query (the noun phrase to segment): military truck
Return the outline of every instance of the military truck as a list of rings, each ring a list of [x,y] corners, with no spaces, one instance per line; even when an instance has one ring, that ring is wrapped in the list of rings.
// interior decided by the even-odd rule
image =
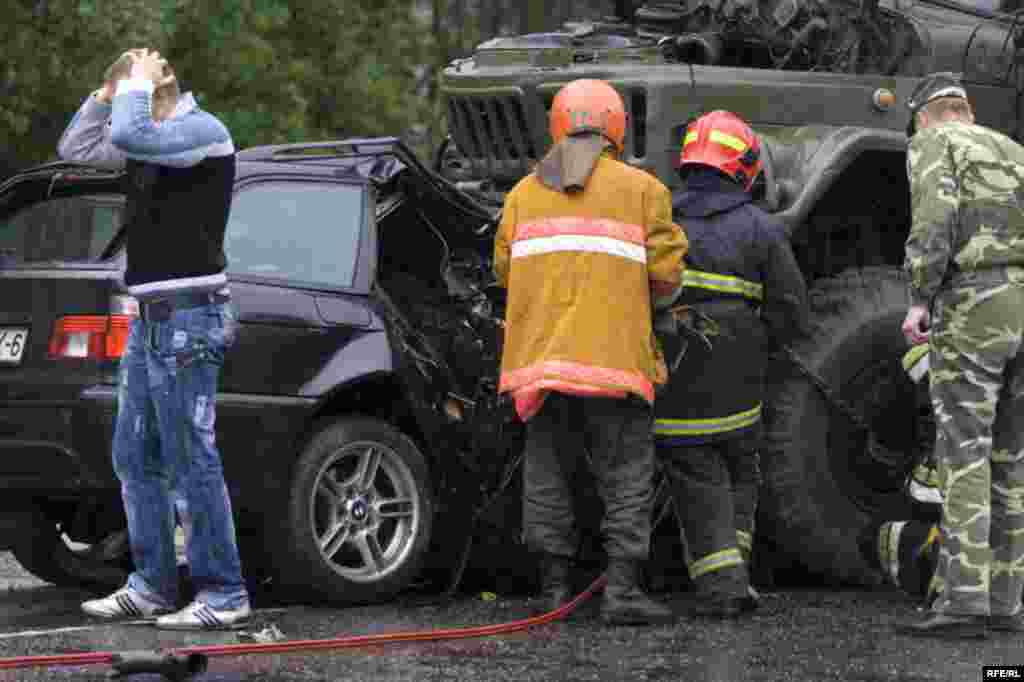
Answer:
[[[857,536],[873,518],[935,517],[935,507],[916,503],[905,491],[908,471],[933,451],[934,428],[928,396],[906,378],[899,361],[907,349],[899,328],[909,302],[902,265],[910,218],[906,164],[906,101],[920,76],[937,70],[960,73],[974,104],[979,122],[1021,140],[1024,85],[1024,11],[1019,0],[677,0],[640,4],[619,0],[614,18],[570,24],[558,32],[494,38],[444,69],[442,79],[451,143],[439,152],[436,166],[448,177],[497,199],[534,166],[549,145],[547,112],[558,88],[581,77],[607,79],[622,93],[630,116],[624,160],[652,173],[674,189],[680,185],[675,168],[687,122],[702,112],[726,108],[749,120],[764,141],[765,170],[754,186],[756,201],[785,224],[812,295],[813,328],[809,337],[773,354],[762,465],[764,481],[757,545],[812,573],[837,582],[872,584],[880,580],[858,552]]]

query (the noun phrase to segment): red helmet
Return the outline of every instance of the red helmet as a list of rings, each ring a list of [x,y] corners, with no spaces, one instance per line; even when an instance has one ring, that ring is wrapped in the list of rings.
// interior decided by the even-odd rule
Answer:
[[[684,134],[679,168],[682,173],[686,165],[699,164],[710,166],[720,171],[740,184],[748,191],[762,168],[759,139],[747,124],[735,114],[727,111],[717,110],[704,115],[688,125]]]
[[[621,95],[606,81],[590,79],[579,79],[566,84],[560,89],[554,98],[550,112],[550,130],[553,142],[557,144],[567,136],[585,132],[599,133],[615,145],[618,152],[622,153],[627,122],[625,109]]]

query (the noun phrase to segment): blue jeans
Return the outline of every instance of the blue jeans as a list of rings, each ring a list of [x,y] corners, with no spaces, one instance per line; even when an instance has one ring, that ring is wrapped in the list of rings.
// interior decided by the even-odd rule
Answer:
[[[199,599],[216,609],[235,608],[249,600],[242,576],[231,505],[215,440],[215,398],[225,351],[233,343],[237,325],[231,302],[174,310],[167,320],[134,319],[122,362],[113,450],[113,465],[121,484],[135,569],[127,584],[148,597],[173,607],[178,601],[178,579],[174,542],[175,516],[174,489],[185,499],[192,526],[187,551],[190,571]]]

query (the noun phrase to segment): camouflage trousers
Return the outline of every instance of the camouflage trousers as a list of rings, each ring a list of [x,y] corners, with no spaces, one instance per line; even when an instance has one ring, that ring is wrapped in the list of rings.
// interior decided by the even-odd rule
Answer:
[[[747,596],[750,582],[749,570],[760,479],[759,460],[756,443],[753,439],[743,437],[709,444],[682,446],[670,446],[656,441],[658,457],[670,482],[674,505],[680,526],[688,571],[697,592],[706,595]]]
[[[947,614],[1010,615],[1019,611],[1024,580],[1024,353],[1021,346],[1024,329],[1024,280],[988,287],[961,276],[952,287],[941,292],[936,302],[931,340],[931,396],[937,424],[936,456],[944,499],[941,527],[941,548],[934,587],[939,591],[932,609]]]

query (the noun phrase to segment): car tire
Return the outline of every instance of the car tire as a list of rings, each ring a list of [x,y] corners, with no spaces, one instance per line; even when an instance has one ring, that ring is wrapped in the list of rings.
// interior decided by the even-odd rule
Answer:
[[[905,494],[904,480],[919,449],[933,446],[934,430],[926,387],[911,383],[899,364],[907,347],[900,328],[909,304],[906,281],[901,271],[890,267],[850,271],[816,284],[810,293],[812,324],[810,335],[792,345],[792,357],[779,353],[770,366],[764,455],[761,459],[764,482],[759,516],[760,532],[783,554],[772,562],[784,566],[783,559],[830,583],[878,585],[880,576],[865,561],[858,547],[858,536],[871,521],[910,518],[928,513]],[[860,429],[808,376],[806,370],[820,378],[832,393],[862,417]]]
[[[367,418],[346,418],[326,424],[309,440],[294,469],[288,502],[286,563],[281,577],[286,586],[312,592],[326,601],[345,604],[378,602],[388,599],[409,585],[418,575],[430,545],[434,507],[433,493],[426,461],[411,439],[384,422]]]
[[[69,542],[56,522],[38,508],[26,512],[26,526],[31,531],[19,538],[12,548],[13,556],[25,570],[42,580],[61,587],[79,588],[97,592],[112,591],[124,585],[131,569],[130,557],[126,556],[114,561],[99,559],[93,547],[75,549]]]

